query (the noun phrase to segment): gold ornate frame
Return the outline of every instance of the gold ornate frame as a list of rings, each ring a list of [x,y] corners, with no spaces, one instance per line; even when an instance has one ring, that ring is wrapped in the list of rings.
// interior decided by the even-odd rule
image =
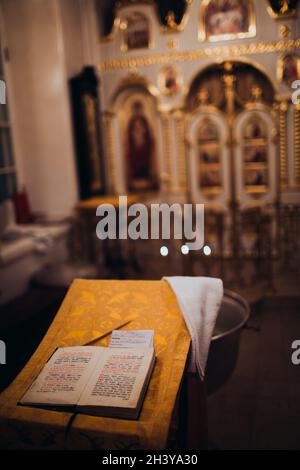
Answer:
[[[199,12],[198,31],[198,40],[203,41],[215,42],[231,40],[238,39],[242,39],[254,37],[256,36],[256,19],[255,8],[252,0],[248,0],[249,8],[249,28],[248,32],[244,32],[231,34],[226,34],[211,36],[208,39],[206,32],[204,19],[205,15],[205,11],[207,7],[211,0],[204,0],[201,4]]]
[[[219,163],[214,163],[208,164],[209,166],[201,161],[199,161],[197,167],[200,171],[200,175],[205,172],[205,166],[207,166],[206,172],[211,171],[218,171],[220,178],[220,183],[213,186],[209,187],[202,186],[200,180],[198,183],[198,188],[203,195],[208,196],[216,196],[223,193],[224,189],[224,173],[222,169],[223,164],[221,156],[221,147],[222,147],[220,138],[219,137],[215,140],[210,143],[211,146],[216,148],[218,152],[219,158]],[[204,114],[202,120],[208,119],[218,131],[218,134],[220,134],[220,130],[219,127],[213,120],[210,116],[206,117]],[[200,147],[204,147],[204,148],[208,145],[204,143],[200,144],[198,141],[197,145],[197,149],[199,152]],[[199,159],[199,155],[197,151],[197,159]],[[210,171],[208,169],[210,165]]]
[[[187,165],[188,153],[188,149],[192,147],[193,143],[188,139],[187,134],[187,130],[192,120],[195,116],[199,115],[199,111],[201,108],[202,120],[206,116],[211,120],[210,114],[217,116],[222,119],[228,130],[228,121],[226,118],[226,114],[217,107],[213,105],[209,104],[201,105],[191,111],[188,111],[185,106],[183,109],[184,117],[184,146],[185,150],[184,154],[185,158],[185,165]],[[224,175],[221,170],[221,184],[217,186],[209,187],[204,187],[200,185],[200,183],[197,184],[198,190],[206,199],[207,197],[207,203],[211,202],[216,205],[216,201],[210,201],[224,192]],[[188,185],[189,175],[189,170],[185,168],[186,179]],[[223,164],[220,159],[220,167],[221,169]],[[218,140],[220,146],[221,148],[220,140]],[[216,124],[217,128],[219,126]]]
[[[142,88],[150,94],[156,100],[158,109],[161,103],[160,94],[158,90],[146,77],[141,74],[137,73],[131,73],[121,80],[117,86],[110,100],[109,107],[109,112],[113,113],[116,111],[115,106],[116,101],[119,95],[124,91],[131,87],[138,87]]]
[[[246,127],[250,122],[256,118],[259,121],[265,126],[265,122],[261,118],[255,114],[255,110],[253,113],[246,121],[243,126],[242,131],[242,140],[241,144],[243,160],[243,168],[244,188],[246,193],[251,194],[262,194],[266,193],[269,187],[269,158],[268,137],[267,135],[264,137],[256,140],[261,140],[261,142],[253,144],[254,138],[247,139],[244,135],[244,131]],[[267,158],[265,162],[247,162],[244,160],[245,150],[247,148],[256,148],[259,146],[265,148],[266,152]],[[245,175],[246,171],[267,171],[268,181],[266,184],[260,185],[246,184],[245,179]],[[268,135],[268,130],[266,127],[267,133]]]
[[[282,55],[281,56],[278,60],[277,67],[277,77],[279,81],[289,86],[292,82],[289,83],[285,81],[283,77],[284,67],[284,60],[287,55],[291,55],[297,57],[297,72],[299,76],[298,80],[300,77],[300,55],[294,52]]]
[[[131,73],[120,81],[113,94],[110,100],[109,109],[104,115],[104,122],[106,130],[108,133],[108,161],[113,175],[112,177],[111,186],[116,192],[116,153],[115,142],[113,136],[112,125],[114,118],[119,120],[121,135],[123,139],[125,135],[126,124],[128,115],[127,115],[125,110],[118,103],[118,99],[121,94],[136,87],[135,94],[139,94],[144,105],[150,100],[154,101],[150,113],[159,112],[160,102],[160,94],[157,88],[150,83],[146,77],[137,73]],[[159,171],[158,155],[157,150],[155,150],[154,161],[158,177],[160,177],[158,169]],[[152,125],[156,120],[151,118],[149,120],[154,135],[157,136],[158,134],[156,125]],[[129,103],[135,99],[133,95],[125,97],[125,100]],[[147,117],[150,117],[147,112]],[[125,160],[123,159],[123,165]]]
[[[152,24],[151,21],[148,16],[144,13],[137,10],[135,10],[127,14],[125,19],[120,22],[121,38],[121,52],[138,51],[144,49],[151,49],[154,47],[153,30]],[[138,15],[142,16],[147,19],[149,31],[149,42],[147,47],[141,47],[129,49],[125,39],[126,32],[128,25],[128,20],[133,17]]]
[[[161,92],[165,95],[167,95],[172,96],[176,94],[181,90],[183,83],[183,81],[182,76],[177,67],[170,65],[166,65],[159,71],[158,78],[158,87]],[[173,69],[174,75],[175,80],[176,78],[177,85],[177,89],[173,91],[167,88],[165,84],[166,74],[166,73],[168,69]]]
[[[153,6],[154,4],[153,0],[142,0],[138,2],[128,0],[127,2],[123,1],[122,3],[117,2],[116,5],[115,13],[115,17],[112,29],[110,33],[106,36],[100,37],[99,36],[98,41],[100,44],[110,42],[114,40],[117,32],[120,26],[121,21],[119,12],[124,8],[129,7],[127,6],[145,5],[149,5]]]
[[[197,77],[216,64],[221,65],[227,62],[238,62],[244,64],[248,64],[252,66],[262,73],[270,83],[274,91],[275,95],[279,93],[279,87],[277,82],[265,68],[262,64],[247,57],[237,57],[233,55],[229,55],[226,59],[220,58],[207,64],[195,73],[183,87],[183,94],[182,92],[184,107],[188,106],[187,105],[187,101],[191,87]],[[255,109],[259,108],[264,109],[270,112],[271,108],[267,104],[263,103],[255,103]],[[245,104],[245,109],[252,109],[254,104],[249,102]],[[211,105],[206,106],[215,112],[218,108]],[[223,118],[227,119],[225,114],[219,111],[223,116]]]
[[[266,185],[254,186],[248,185],[244,185],[245,189],[245,193],[250,194],[264,194],[267,192],[268,188],[268,186]]]
[[[163,54],[149,55],[143,55],[127,58],[104,60],[98,64],[99,72],[107,72],[107,71],[150,66],[160,64],[188,62],[206,58],[218,60],[222,58],[227,58],[232,56],[236,59],[240,56],[245,56],[275,53],[280,52],[296,51],[300,49],[300,38],[295,39],[283,39],[275,41],[245,43],[231,46],[220,46],[216,48],[207,47],[191,51],[177,52],[170,52]]]
[[[163,33],[168,34],[178,32],[182,32],[185,28],[189,18],[190,14],[189,10],[193,0],[185,0],[187,7],[186,5],[186,10],[183,15],[181,22],[178,25],[174,20],[174,18],[170,11],[167,17],[167,24],[166,26],[162,25],[160,29]]]
[[[99,36],[99,40],[98,40],[100,44],[104,44],[114,40],[115,37],[118,29],[119,29],[120,25],[120,19],[117,15],[114,20],[113,26],[111,31],[108,35],[104,36]]]
[[[116,114],[120,125],[120,134],[122,141],[122,154],[124,174],[125,176],[127,173],[126,150],[126,132],[130,114],[129,109],[134,101],[138,99],[140,103],[142,103],[144,110],[144,115],[147,119],[151,132],[156,142],[152,156],[152,169],[159,180],[159,168],[157,144],[158,133],[157,124],[155,118],[155,114],[157,111],[157,104],[155,98],[145,89],[143,93],[142,90],[138,90],[130,95],[127,96],[123,102],[123,106],[117,110]],[[147,187],[144,190],[148,191],[152,189]]]
[[[297,17],[297,8],[286,13],[278,13],[274,12],[268,1],[269,0],[266,0],[267,6],[267,10],[271,18],[275,19],[276,20],[281,20],[293,18]]]
[[[215,64],[216,62],[208,64],[194,75],[189,84],[188,90],[185,88],[184,99],[185,104],[184,109],[187,114],[186,117],[187,123],[191,118],[191,116],[198,114],[200,109],[203,112],[209,110],[220,115],[226,124],[231,127],[238,115],[235,113],[231,117],[225,112],[220,110],[213,105],[210,104],[200,105],[190,111],[187,107],[187,98],[192,85],[197,76]],[[263,110],[268,112],[274,121],[274,128],[272,128],[272,139],[275,138],[274,134],[276,134],[276,119],[278,115],[275,111],[274,106],[276,101],[271,105],[266,104],[259,101],[244,103],[244,110],[251,110],[255,111],[259,110]],[[278,85],[265,69],[254,61],[249,60],[249,58],[241,58],[231,57],[227,61],[219,60],[216,64],[221,64],[230,61],[245,63],[253,65],[256,68],[265,76],[273,88],[275,96],[278,91]],[[254,198],[258,198],[266,194],[269,188],[269,173],[267,185],[244,185],[244,193],[250,195]],[[219,188],[206,189],[201,188],[201,193],[206,197],[218,195],[220,192]],[[233,133],[226,145],[232,150],[237,143],[235,135]],[[186,145],[190,147],[191,143],[186,140]],[[281,161],[283,157],[283,149],[281,149]],[[256,170],[260,169],[258,164],[256,164],[257,168],[252,168]],[[268,164],[266,168],[260,168],[268,171]],[[234,170],[234,166],[232,166],[232,170]],[[243,179],[244,177],[244,170],[243,172]],[[234,131],[229,131],[230,133]]]

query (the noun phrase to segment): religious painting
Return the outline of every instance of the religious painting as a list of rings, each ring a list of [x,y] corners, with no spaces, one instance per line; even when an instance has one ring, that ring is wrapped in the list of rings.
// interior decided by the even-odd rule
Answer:
[[[245,123],[242,134],[244,141],[243,151],[244,167],[244,183],[247,192],[265,192],[268,181],[268,138],[267,140],[268,130],[264,121],[257,114],[253,114]]]
[[[252,147],[245,147],[244,152],[244,159],[245,163],[263,163],[267,162],[267,150],[265,146],[258,147],[254,147],[250,146]]]
[[[295,54],[287,54],[279,59],[278,68],[278,76],[279,80],[283,81],[288,87],[296,80],[300,80],[300,56]]]
[[[218,188],[221,187],[222,182],[221,181],[221,176],[219,171],[208,171],[201,174],[200,175],[200,187],[205,190],[206,189]]]
[[[160,91],[164,94],[169,95],[173,95],[179,92],[181,88],[182,84],[182,78],[178,71],[174,66],[170,65],[170,66],[163,67],[158,76],[158,84]]]
[[[272,17],[276,19],[287,18],[295,16],[296,14],[298,2],[300,0],[268,0],[269,5],[268,10],[269,13]]]
[[[268,177],[267,170],[265,169],[259,169],[255,170],[249,169],[251,170],[245,170],[244,176],[245,180],[245,183],[246,187],[253,186],[267,186],[268,182]]]
[[[220,41],[251,37],[255,36],[256,32],[255,18],[253,2],[248,0],[203,0],[200,10],[199,40]]]
[[[246,140],[259,139],[265,139],[267,134],[267,130],[265,124],[260,120],[262,119],[256,118],[255,117],[250,120],[249,120],[244,128],[244,137]]]
[[[199,125],[197,135],[199,171],[199,183],[200,187],[204,192],[219,191],[221,190],[222,182],[221,172],[219,130],[213,121],[209,118],[204,118]]]
[[[200,151],[199,156],[200,154],[200,161],[204,164],[212,164],[219,163],[220,161],[219,148],[214,149],[212,148],[206,147],[208,148],[201,148]]]
[[[122,31],[122,42],[121,49],[124,51],[128,51],[138,49],[151,47],[150,34],[150,25],[149,20],[145,14],[138,12],[134,12],[121,22],[120,27]]]
[[[137,99],[131,102],[130,113],[125,130],[125,145],[127,172],[127,183],[128,189],[133,191],[154,189],[158,189],[158,179],[155,164],[155,140],[153,131],[145,109],[145,105],[142,100]]]
[[[217,128],[216,127],[213,122],[209,119],[204,119],[200,126],[198,130],[198,142],[200,143],[210,141],[218,141],[219,137]]]

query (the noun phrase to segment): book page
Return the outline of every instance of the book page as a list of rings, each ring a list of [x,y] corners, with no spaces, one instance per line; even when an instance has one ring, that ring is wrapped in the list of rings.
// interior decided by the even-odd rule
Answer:
[[[120,330],[113,330],[110,341],[109,346],[111,348],[117,347],[120,348],[129,348],[133,349],[142,348],[153,347],[154,330],[126,330],[128,331]]]
[[[132,408],[136,407],[147,375],[153,358],[154,352],[153,348],[148,348],[145,350],[133,350],[121,348],[107,348],[103,353],[90,380],[79,401],[78,406],[90,406],[117,407]]]
[[[22,398],[20,404],[42,404],[73,405],[77,404],[78,400],[98,361],[103,348],[92,346],[72,347],[60,348],[55,352],[42,371],[36,380]]]

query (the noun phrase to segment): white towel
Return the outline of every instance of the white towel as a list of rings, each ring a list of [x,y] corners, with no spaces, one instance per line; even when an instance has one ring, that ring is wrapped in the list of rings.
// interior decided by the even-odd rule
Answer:
[[[182,277],[167,277],[163,278],[169,283],[176,296],[192,340],[191,357],[189,368],[191,372],[198,372],[203,380],[211,340],[217,317],[223,296],[223,284],[221,279],[206,277]]]

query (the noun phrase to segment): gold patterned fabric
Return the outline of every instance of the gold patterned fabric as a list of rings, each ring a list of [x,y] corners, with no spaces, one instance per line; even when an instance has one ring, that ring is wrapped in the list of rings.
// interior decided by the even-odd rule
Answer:
[[[0,446],[4,448],[85,449],[105,448],[116,449],[160,449],[166,446],[171,418],[183,374],[190,345],[190,338],[173,292],[165,281],[135,281],[75,280],[71,286],[65,299],[48,332],[33,356],[15,380],[0,396]],[[82,345],[93,341],[93,345],[107,345],[112,330],[120,327],[129,321],[122,329],[155,329],[155,339],[156,363],[139,420],[132,421],[90,416],[23,406],[18,406],[18,402],[57,347]]]

